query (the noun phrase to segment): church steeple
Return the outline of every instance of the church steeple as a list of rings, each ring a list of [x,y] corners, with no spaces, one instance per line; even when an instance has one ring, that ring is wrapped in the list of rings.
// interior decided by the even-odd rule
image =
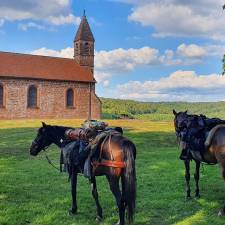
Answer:
[[[84,11],[84,15],[83,16],[79,27],[74,40],[74,58],[79,65],[89,68],[93,73],[94,67],[94,41],[95,43],[94,37],[91,30]]]

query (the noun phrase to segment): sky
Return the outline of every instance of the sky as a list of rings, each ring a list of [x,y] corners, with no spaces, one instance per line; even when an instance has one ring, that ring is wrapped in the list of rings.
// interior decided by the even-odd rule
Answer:
[[[96,90],[98,96],[154,102],[169,101],[220,101],[225,100],[225,76],[221,76],[222,68],[222,58],[225,53],[225,10],[223,13],[222,6],[225,0],[47,0],[43,1],[37,0],[0,0],[0,51],[13,52],[73,58],[73,41],[84,11],[86,9],[86,15],[95,38],[95,77],[97,81]]]

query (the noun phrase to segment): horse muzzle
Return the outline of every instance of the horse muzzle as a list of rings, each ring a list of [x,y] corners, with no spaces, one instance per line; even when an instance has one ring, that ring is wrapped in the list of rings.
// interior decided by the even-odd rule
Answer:
[[[30,155],[35,156],[37,156],[39,152],[38,145],[37,144],[33,142],[30,148]]]

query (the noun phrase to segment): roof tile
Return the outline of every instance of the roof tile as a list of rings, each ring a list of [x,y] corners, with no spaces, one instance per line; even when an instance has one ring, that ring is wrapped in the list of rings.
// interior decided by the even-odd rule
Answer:
[[[91,82],[95,82],[93,75],[89,69],[81,67],[74,59],[62,58],[43,56],[24,54],[4,52],[0,52],[0,77],[8,77],[23,78],[38,79],[51,80],[70,81]]]

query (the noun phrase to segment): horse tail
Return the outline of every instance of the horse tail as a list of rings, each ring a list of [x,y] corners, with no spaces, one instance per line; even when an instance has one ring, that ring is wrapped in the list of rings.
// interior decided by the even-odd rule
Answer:
[[[134,144],[130,141],[129,140],[125,140],[122,145],[122,147],[124,155],[124,160],[126,165],[122,178],[123,198],[125,202],[125,206],[127,206],[128,218],[129,224],[133,222],[133,217],[135,212],[136,194],[136,177],[135,164],[136,152],[136,148]]]

